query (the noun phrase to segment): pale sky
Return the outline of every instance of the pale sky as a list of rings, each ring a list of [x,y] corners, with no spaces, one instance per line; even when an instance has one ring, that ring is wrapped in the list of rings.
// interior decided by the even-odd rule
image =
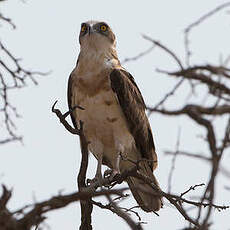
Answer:
[[[186,1],[182,0],[128,1],[78,1],[74,0],[64,1],[47,0],[33,1],[7,1],[0,4],[2,14],[13,19],[18,28],[14,31],[7,25],[0,28],[1,38],[8,46],[15,56],[23,58],[23,65],[31,69],[45,72],[51,70],[51,74],[44,77],[38,77],[39,85],[35,86],[28,81],[28,87],[11,94],[12,99],[22,117],[16,121],[18,134],[24,135],[24,145],[17,143],[1,146],[0,163],[0,182],[13,189],[13,196],[10,203],[10,208],[14,210],[26,204],[47,199],[61,191],[64,195],[76,190],[76,178],[80,164],[80,150],[78,138],[68,133],[59,122],[55,115],[51,113],[51,107],[55,100],[59,100],[57,107],[63,111],[67,111],[67,83],[68,77],[75,65],[79,50],[78,35],[81,23],[92,19],[106,21],[112,28],[117,38],[117,49],[121,61],[128,57],[132,57],[149,48],[152,44],[142,38],[141,34],[145,34],[161,42],[175,51],[183,60],[184,56],[183,37],[183,30],[191,23],[210,10],[225,2],[220,0]],[[152,114],[150,119],[159,159],[159,166],[156,171],[156,175],[163,190],[167,191],[168,176],[171,165],[171,158],[164,155],[164,150],[175,150],[178,130],[181,127],[181,149],[196,153],[201,152],[208,153],[203,141],[196,136],[205,131],[186,118],[175,119]],[[137,61],[125,63],[125,68],[133,75],[142,93],[147,105],[154,105],[173,87],[176,81],[154,71],[157,68],[169,70],[177,70],[175,63],[169,56],[156,47],[150,54]],[[227,9],[209,19],[193,31],[190,38],[193,51],[192,63],[197,64],[214,63],[218,64],[221,53],[225,58],[230,52],[230,15],[227,16]],[[209,166],[196,160],[178,158],[172,184],[172,192],[178,194],[185,191],[192,185],[206,183],[209,173]],[[159,217],[153,214],[147,214],[141,211],[142,220],[149,223],[143,226],[145,230],[155,229],[181,229],[188,224],[177,210],[165,201],[165,206],[159,213]],[[67,208],[49,213],[46,223],[54,230],[75,230],[80,224],[80,208],[78,203],[74,203]],[[95,207],[92,216],[94,229],[128,229],[127,225],[121,219],[107,211],[99,209]],[[218,176],[216,203],[229,205],[229,192],[223,190],[224,185],[229,184],[229,180],[222,176]],[[229,211],[219,212],[215,210],[213,219],[214,225],[213,229],[229,229]],[[173,108],[180,108],[189,92],[187,87],[183,87],[184,93],[169,100],[168,107]],[[92,155],[88,171],[91,178],[95,173],[95,161]],[[134,198],[130,198],[120,206],[131,207],[135,205]],[[199,92],[197,100],[202,96],[204,92]],[[199,195],[199,189],[191,194]]]

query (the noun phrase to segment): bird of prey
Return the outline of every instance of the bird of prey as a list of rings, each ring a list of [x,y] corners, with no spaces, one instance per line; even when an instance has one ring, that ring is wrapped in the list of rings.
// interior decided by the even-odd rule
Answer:
[[[102,163],[106,165],[114,172],[111,174],[115,175],[133,167],[135,162],[139,161],[139,172],[149,177],[157,187],[159,185],[152,171],[157,167],[157,158],[151,130],[145,111],[146,106],[140,91],[134,80],[133,76],[122,67],[118,58],[116,50],[116,40],[113,32],[107,23],[96,21],[90,21],[82,23],[79,37],[80,47],[80,52],[76,66],[69,77],[68,86],[68,103],[70,109],[77,105],[83,107],[84,110],[76,109],[71,114],[72,121],[75,127],[78,127],[80,119],[84,123],[83,130],[86,138],[89,143],[88,149],[96,158],[98,162],[96,177],[99,181],[102,177],[101,170]],[[128,177],[127,182],[134,197],[141,208],[146,212],[157,211],[162,207],[161,197],[155,193],[151,187],[140,179],[133,177]]]

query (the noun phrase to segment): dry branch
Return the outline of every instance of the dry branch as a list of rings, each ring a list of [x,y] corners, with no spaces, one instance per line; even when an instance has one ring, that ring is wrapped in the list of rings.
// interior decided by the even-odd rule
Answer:
[[[143,35],[143,38],[151,42],[155,45],[159,47],[171,56],[175,61],[177,63],[181,70],[183,70],[183,66],[181,61],[177,55],[171,50],[167,47],[158,41],[155,40],[145,35]]]
[[[5,144],[14,141],[21,141],[22,137],[17,135],[15,132],[16,126],[14,121],[14,117],[18,118],[19,116],[16,107],[13,106],[9,98],[10,91],[14,90],[18,90],[26,86],[28,80],[32,81],[36,85],[38,84],[36,80],[36,76],[46,75],[49,73],[44,73],[37,71],[30,71],[24,68],[21,64],[19,59],[15,57],[3,43],[4,42],[0,41],[0,50],[6,58],[7,59],[1,58],[0,63],[0,98],[2,99],[2,103],[0,105],[0,114],[4,123],[4,130],[7,137],[1,137],[0,143]],[[3,131],[1,134],[3,135]]]
[[[7,209],[7,204],[11,196],[11,191],[7,190],[8,189],[3,185],[3,192],[0,198],[0,230],[30,230],[34,226],[38,225],[45,220],[46,217],[43,215],[48,212],[62,208],[70,204],[71,203],[76,202],[80,200],[86,200],[92,197],[104,196],[113,194],[114,195],[122,196],[124,191],[127,189],[121,189],[117,190],[113,189],[109,190],[104,190],[92,192],[86,191],[88,192],[81,192],[74,193],[67,195],[58,195],[51,198],[45,201],[36,203],[34,204],[28,205],[18,210],[11,212]]]
[[[186,54],[186,68],[181,68],[182,65],[178,55],[169,48],[161,45],[159,41],[159,47],[177,62],[176,71],[164,71],[157,69],[159,73],[167,74],[167,76],[180,78],[179,82],[154,106],[148,108],[149,114],[154,113],[158,113],[175,118],[181,115],[185,115],[198,125],[203,127],[206,131],[206,136],[204,139],[208,146],[209,151],[207,156],[200,154],[182,151],[178,150],[174,151],[167,151],[168,154],[173,154],[174,158],[179,155],[198,159],[209,163],[211,169],[209,178],[208,179],[199,201],[190,201],[180,200],[180,202],[197,206],[197,217],[188,220],[197,224],[199,230],[207,230],[210,228],[211,220],[211,215],[213,207],[219,210],[219,206],[214,204],[214,198],[216,195],[216,177],[219,172],[221,172],[228,176],[230,172],[221,166],[221,162],[223,155],[230,146],[230,86],[230,68],[227,66],[229,59],[228,57],[221,65],[213,65],[209,64],[203,65],[198,64],[191,66],[190,63],[190,59],[191,51],[189,47],[189,35],[193,29],[211,16],[223,9],[230,6],[230,1],[217,7],[213,10],[201,17],[185,29],[185,38],[184,42]],[[212,99],[208,106],[205,106],[203,102],[197,100],[198,96],[196,94],[196,103],[189,103],[188,98],[183,105],[179,105],[176,101],[177,106],[181,109],[169,109],[166,105],[170,96],[184,94],[184,93],[179,86],[187,80],[190,84],[191,96],[194,96],[194,93],[198,86],[208,89],[205,100]],[[217,133],[216,126],[214,122],[215,119],[221,117],[224,122],[228,116],[225,128],[222,132]],[[185,218],[188,219],[188,213],[182,206],[181,208],[180,213],[186,214]],[[181,194],[181,198],[195,187],[191,186],[187,191]],[[179,197],[175,196],[170,202],[173,203]],[[172,163],[172,168],[175,168],[175,159]],[[148,38],[149,41],[155,42],[153,38]],[[221,206],[222,210],[230,206]],[[169,187],[171,183],[171,179],[169,177]],[[205,212],[203,207],[207,207]],[[221,134],[221,140],[218,139]]]
[[[210,18],[212,16],[219,12],[220,10],[225,9],[225,8],[230,6],[230,2],[226,2],[218,6],[212,10],[205,14],[189,25],[185,28],[184,33],[184,43],[186,58],[186,63],[188,67],[190,64],[190,57],[192,52],[191,51],[189,46],[190,40],[189,42],[189,37],[191,33],[191,32],[194,28],[198,26],[206,20]]]
[[[169,72],[161,70],[158,70],[158,72],[164,73],[170,75],[168,76],[182,77],[185,79],[192,80],[196,80],[202,83],[210,89],[210,91],[215,91],[213,92],[214,94],[217,90],[217,93],[223,93],[229,95],[230,95],[230,88],[226,86],[226,84],[221,83],[212,79],[211,77],[204,73],[199,72],[195,70],[189,68],[184,70],[175,72]]]

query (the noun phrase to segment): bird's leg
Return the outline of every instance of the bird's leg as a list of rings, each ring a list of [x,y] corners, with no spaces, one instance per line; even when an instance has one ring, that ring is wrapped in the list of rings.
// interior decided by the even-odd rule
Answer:
[[[102,180],[103,180],[101,171],[102,165],[102,158],[103,158],[102,154],[99,154],[97,161],[98,159],[98,161],[96,173],[94,178],[90,180],[89,178],[87,181],[87,183],[91,185],[93,183],[98,183],[101,188],[102,186]]]
[[[109,169],[105,171],[104,176],[105,177],[109,177],[110,180],[113,180],[115,176],[121,175],[120,174],[120,164],[121,156],[121,152],[119,152],[117,156],[115,164],[115,168],[113,169]]]
[[[117,156],[115,169],[113,171],[114,177],[116,174],[120,174],[120,164],[121,156],[121,152],[119,152],[118,156]]]
[[[98,162],[97,167],[95,178],[97,179],[101,186],[102,182],[102,175],[101,171],[102,165],[102,159],[103,157],[101,153],[98,158]]]

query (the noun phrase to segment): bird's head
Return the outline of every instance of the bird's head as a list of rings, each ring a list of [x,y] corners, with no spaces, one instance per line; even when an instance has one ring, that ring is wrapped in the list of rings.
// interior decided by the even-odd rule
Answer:
[[[82,49],[86,48],[87,49],[94,49],[97,51],[101,51],[111,49],[115,49],[116,43],[115,36],[108,24],[104,22],[93,21],[89,21],[81,24],[81,28],[79,37],[79,41]]]

